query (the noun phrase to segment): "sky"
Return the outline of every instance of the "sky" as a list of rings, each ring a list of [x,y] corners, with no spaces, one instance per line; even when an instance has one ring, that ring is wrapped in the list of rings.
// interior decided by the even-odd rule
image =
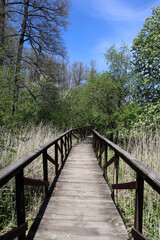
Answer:
[[[104,54],[108,48],[115,44],[118,49],[123,42],[131,46],[134,38],[135,38],[142,28],[146,18],[152,15],[152,11],[151,7],[154,6],[160,5],[160,0],[72,0],[70,11],[70,15],[69,20],[70,23],[64,35],[64,39],[68,53],[68,58],[71,64],[75,61],[80,61],[85,64],[89,65],[91,60],[96,60],[97,71],[102,71],[107,69],[104,58]]]

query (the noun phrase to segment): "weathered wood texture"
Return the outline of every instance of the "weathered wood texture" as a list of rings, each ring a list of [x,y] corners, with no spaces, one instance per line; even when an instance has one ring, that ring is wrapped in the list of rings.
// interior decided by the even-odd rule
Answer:
[[[37,149],[31,152],[22,158],[8,166],[0,171],[0,188],[5,184],[11,179],[15,177],[16,181],[16,201],[17,223],[17,228],[15,228],[6,234],[1,236],[0,235],[0,239],[11,239],[15,237],[13,236],[18,236],[18,240],[25,240],[25,234],[26,228],[20,226],[24,226],[25,222],[25,196],[24,185],[45,186],[45,192],[46,200],[50,191],[48,188],[49,184],[48,183],[48,164],[47,159],[55,165],[55,169],[56,175],[53,180],[53,184],[56,182],[60,172],[63,167],[64,163],[66,160],[72,147],[72,133],[75,132],[84,137],[88,135],[91,131],[91,127],[82,127],[74,129],[68,131]],[[36,161],[36,158],[41,155],[43,155],[43,180],[32,179],[25,177],[23,173],[26,166],[29,165],[32,161]],[[50,156],[49,156],[47,152],[48,148],[52,147],[54,144],[54,151],[55,155],[54,159]],[[61,164],[59,167],[58,161],[59,157],[59,153],[61,154],[60,159],[61,157]],[[65,149],[65,154],[63,154],[63,144]],[[65,139],[63,142],[63,138]]]
[[[105,151],[103,170],[105,179],[108,181],[107,171],[107,167],[111,164],[114,163],[113,174],[113,182],[112,186],[113,192],[113,198],[116,203],[117,201],[117,197],[118,189],[135,189],[136,191],[135,202],[135,216],[134,224],[135,230],[132,231],[134,239],[136,240],[140,239],[139,236],[143,237],[144,240],[145,238],[146,237],[142,235],[143,229],[143,214],[144,192],[144,183],[145,181],[156,191],[160,194],[160,175],[159,175],[155,172],[146,166],[141,162],[135,158],[130,154],[109,140],[104,137],[100,134],[97,131],[93,130],[93,148],[95,152],[96,156],[98,156],[98,153],[101,152],[101,147],[106,148]],[[126,162],[136,173],[136,180],[135,182],[125,183],[118,184],[119,166],[119,158],[120,158]],[[108,161],[107,154],[107,149],[108,147],[113,150],[115,155]],[[138,233],[139,235],[136,234]]]
[[[46,210],[37,232],[35,236],[34,240],[49,240],[53,239],[58,240],[115,240],[128,239],[128,235],[122,220],[112,200],[110,191],[102,175],[103,174],[95,157],[91,144],[91,138],[87,138],[87,139],[78,144],[73,147],[66,163],[57,183]]]

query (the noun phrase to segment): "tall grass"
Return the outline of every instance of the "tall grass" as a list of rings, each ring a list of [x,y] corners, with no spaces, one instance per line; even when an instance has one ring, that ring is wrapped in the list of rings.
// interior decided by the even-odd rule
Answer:
[[[60,135],[60,131],[56,129],[53,129],[51,125],[45,125],[41,124],[38,126],[26,127],[23,131],[23,129],[16,134],[9,131],[7,132],[1,129],[0,147],[0,169],[8,165],[12,162],[22,157],[34,149],[35,149],[59,135]],[[160,130],[157,128],[155,132],[148,132],[142,128],[140,129],[133,129],[129,131],[120,131],[118,134],[118,140],[117,144],[130,153],[149,167],[160,174]],[[143,216],[144,234],[151,239],[156,240],[160,239],[160,196],[147,184],[145,184],[144,199],[144,218]],[[15,189],[14,180],[12,180],[0,190],[1,201],[0,220],[0,227],[1,233],[8,231],[12,227],[16,225],[15,202]],[[134,214],[135,192],[134,190],[118,190],[118,201],[117,203],[128,230],[129,234],[134,224]],[[25,187],[26,205],[26,219],[28,222],[30,227],[40,207],[44,195],[43,188]],[[38,159],[25,168],[25,176],[37,179],[42,179],[42,157],[39,157]],[[119,178],[119,183],[134,181],[136,177],[135,173],[124,161],[120,159]],[[55,173],[53,165],[49,163],[49,180],[53,179]],[[108,175],[111,185],[113,177],[113,168],[112,164],[109,168]],[[54,146],[49,151],[50,156],[54,156]],[[111,150],[110,157],[114,154]]]
[[[60,130],[53,128],[51,124],[45,125],[42,123],[37,126],[25,126],[25,129],[21,128],[18,132],[16,135],[16,133],[12,133],[12,131],[5,131],[2,129],[0,129],[1,136],[0,139],[0,152],[1,150],[0,159],[0,169],[3,168],[8,165],[12,162],[22,157],[31,151],[39,147],[45,143],[52,140],[54,137],[60,134]]]
[[[142,128],[140,129],[133,129],[129,131],[118,132],[118,140],[117,144],[127,151],[131,153],[135,157],[142,162],[147,166],[156,172],[160,174],[160,130],[157,128],[155,132],[150,131],[150,132],[146,131],[146,130]],[[160,195],[153,190],[146,182],[144,188],[144,204],[143,227],[144,225],[143,231],[144,235],[154,240],[160,239]],[[130,234],[132,228],[134,225],[134,212],[135,194],[135,190],[118,190],[118,205],[126,225]],[[133,181],[135,181],[136,177],[135,172],[120,158],[119,179],[119,183],[123,183]],[[109,173],[109,178],[111,179],[113,174],[113,170],[110,166]],[[109,153],[112,155],[112,152]]]
[[[4,168],[16,160],[24,156],[28,153],[53,139],[62,133],[58,130],[53,128],[51,124],[45,125],[42,123],[38,126],[26,126],[25,129],[20,129],[17,133],[9,131],[5,131],[1,128],[0,147],[0,169]],[[0,206],[0,228],[1,234],[7,231],[12,227],[16,226],[15,200],[15,186],[14,179],[13,179],[3,187],[0,190],[1,203]],[[29,228],[32,223],[38,211],[43,199],[44,193],[44,187],[35,188],[26,186],[25,190],[26,220],[28,221]],[[42,155],[34,161],[25,168],[24,172],[24,176],[36,179],[43,179]],[[49,182],[51,183],[55,175],[55,170],[53,164],[48,163],[49,175]],[[54,156],[54,146],[47,152],[52,156]]]

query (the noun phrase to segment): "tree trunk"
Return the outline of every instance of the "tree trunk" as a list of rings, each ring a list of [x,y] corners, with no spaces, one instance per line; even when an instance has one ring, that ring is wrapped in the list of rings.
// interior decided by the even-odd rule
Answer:
[[[22,55],[24,43],[25,38],[24,40],[26,30],[26,26],[27,20],[28,11],[29,1],[31,0],[27,0],[25,1],[24,2],[24,14],[23,21],[21,26],[22,26],[19,42],[18,47],[17,60],[16,64],[15,77],[14,82],[15,86],[13,100],[14,98],[13,105],[13,116],[17,108],[19,93],[20,74],[21,67]]]
[[[4,59],[3,54],[3,50],[4,40],[5,24],[5,0],[0,0],[0,66],[2,66],[3,62],[3,57]]]

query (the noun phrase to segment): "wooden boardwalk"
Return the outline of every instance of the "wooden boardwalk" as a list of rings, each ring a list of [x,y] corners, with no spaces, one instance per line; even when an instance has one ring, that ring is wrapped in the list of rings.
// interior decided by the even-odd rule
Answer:
[[[92,148],[91,142],[91,138],[87,138],[87,139],[74,146],[71,151],[63,170],[57,182],[45,212],[35,236],[34,240],[112,240],[121,240],[119,239],[128,240],[128,235],[122,220],[112,200],[110,191],[102,175],[102,171],[99,167]]]

